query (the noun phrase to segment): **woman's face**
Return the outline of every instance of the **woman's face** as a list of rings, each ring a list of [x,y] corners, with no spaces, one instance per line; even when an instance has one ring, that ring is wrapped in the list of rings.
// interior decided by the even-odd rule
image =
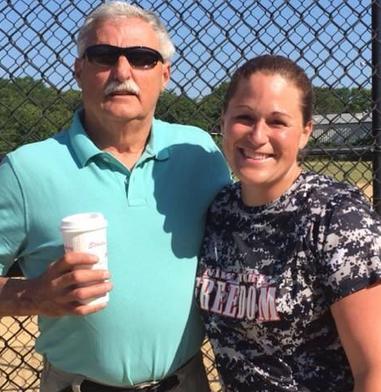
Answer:
[[[277,74],[265,74],[258,71],[248,79],[241,79],[236,92],[230,101],[222,120],[223,144],[225,154],[233,171],[241,182],[243,200],[250,205],[260,205],[274,200],[287,190],[301,172],[297,162],[298,151],[306,145],[312,128],[311,123],[303,126],[303,120],[300,91],[293,82]]]

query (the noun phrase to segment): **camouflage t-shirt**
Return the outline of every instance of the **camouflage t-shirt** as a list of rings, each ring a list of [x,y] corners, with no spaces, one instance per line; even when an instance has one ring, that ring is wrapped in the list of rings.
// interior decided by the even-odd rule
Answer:
[[[329,307],[336,301],[379,280],[381,276],[380,243],[381,233],[379,220],[359,191],[348,185],[314,173],[303,172],[288,191],[273,203],[258,207],[246,207],[241,200],[239,182],[225,188],[218,195],[210,208],[197,277],[196,295],[216,357],[217,365],[227,391],[251,392],[256,391],[309,391],[336,392],[353,390],[353,379]]]

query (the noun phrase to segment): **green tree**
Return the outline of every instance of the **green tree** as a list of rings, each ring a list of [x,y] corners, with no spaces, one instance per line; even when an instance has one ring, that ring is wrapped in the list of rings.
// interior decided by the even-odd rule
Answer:
[[[46,138],[63,128],[68,126],[73,112],[80,104],[80,92],[72,90],[63,91],[47,86],[40,80],[35,80],[29,77],[12,79],[0,79],[0,153],[8,151],[22,144]],[[224,96],[227,88],[227,82],[224,82],[214,88],[211,93],[199,99],[193,99],[184,94],[177,94],[172,91],[164,91],[160,98],[156,110],[156,117],[166,121],[194,125],[199,127],[209,132],[219,132],[220,115]],[[369,89],[357,88],[341,88],[335,89],[323,87],[314,87],[315,103],[314,114],[324,114],[350,112],[354,113],[370,111],[371,106],[371,93]]]
[[[164,91],[160,97],[156,109],[155,116],[161,120],[170,122],[175,123],[197,125],[197,104],[192,99],[185,95],[177,95],[173,92],[168,91]]]
[[[348,112],[353,113],[366,112],[370,110],[371,106],[371,92],[369,89],[357,88],[342,88],[334,89],[322,87],[314,87],[315,101],[315,107],[314,112],[318,114],[343,113]]]
[[[200,126],[210,132],[219,132],[220,126],[221,113],[223,102],[224,97],[227,89],[228,83],[224,82],[216,87],[210,94],[206,96],[201,100],[199,104]]]
[[[68,125],[73,111],[78,105],[80,101],[79,93],[75,91],[62,92],[56,89],[46,86],[41,80],[34,80],[28,77],[11,80],[0,80],[0,153],[8,151],[22,144],[23,144],[43,139],[55,133],[62,128]]]

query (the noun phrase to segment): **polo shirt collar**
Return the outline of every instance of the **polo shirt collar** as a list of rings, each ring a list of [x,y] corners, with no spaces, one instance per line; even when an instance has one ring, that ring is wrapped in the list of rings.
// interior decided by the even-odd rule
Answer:
[[[105,153],[97,147],[91,140],[88,136],[82,124],[81,117],[81,110],[77,110],[74,114],[72,122],[70,127],[68,131],[71,144],[80,165],[82,167],[86,166],[87,164],[93,157]]]
[[[72,123],[68,131],[71,144],[79,163],[82,167],[86,166],[89,161],[95,156],[103,154],[108,154],[97,147],[88,136],[82,124],[81,117],[82,109],[75,111],[73,118]],[[147,159],[152,158],[159,160],[165,160],[169,158],[168,140],[166,140],[167,133],[164,128],[165,123],[154,118],[149,139],[146,147],[142,155],[139,160],[141,162]]]
[[[149,139],[145,150],[142,155],[141,160],[143,160],[146,158],[153,157],[157,160],[165,160],[169,158],[169,152],[168,145],[171,143],[168,143],[167,136],[168,132],[166,132],[165,126],[163,122],[154,118],[152,125]]]

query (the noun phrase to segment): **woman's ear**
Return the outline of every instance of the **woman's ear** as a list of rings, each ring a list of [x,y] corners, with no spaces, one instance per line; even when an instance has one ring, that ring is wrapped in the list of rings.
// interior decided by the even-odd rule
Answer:
[[[307,144],[310,136],[312,133],[313,129],[313,125],[312,121],[308,121],[304,127],[299,140],[299,149],[303,149]]]

